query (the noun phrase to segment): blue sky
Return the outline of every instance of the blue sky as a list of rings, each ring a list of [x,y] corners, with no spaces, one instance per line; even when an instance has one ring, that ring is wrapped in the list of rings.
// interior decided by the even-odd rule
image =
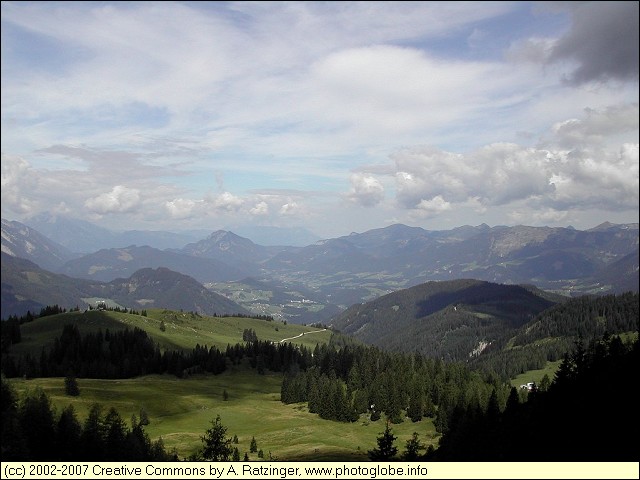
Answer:
[[[468,224],[594,227],[603,222],[638,223],[638,2],[40,2],[2,2],[2,218],[21,221],[41,212],[69,215],[116,229],[184,230],[229,228],[245,225],[305,227],[323,238],[400,223],[438,231]]]

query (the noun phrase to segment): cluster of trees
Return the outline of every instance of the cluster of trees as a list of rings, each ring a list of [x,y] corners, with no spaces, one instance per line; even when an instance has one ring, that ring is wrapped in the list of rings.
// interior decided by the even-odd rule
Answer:
[[[306,369],[311,362],[312,352],[308,349],[300,348],[290,343],[280,344],[257,340],[227,346],[224,353],[217,348],[198,345],[190,351],[178,350],[161,350],[144,330],[138,328],[118,330],[81,333],[76,325],[68,324],[63,327],[61,335],[55,339],[52,348],[42,349],[38,357],[29,354],[21,355],[10,355],[5,349],[2,356],[2,373],[8,378],[24,376],[28,378],[64,376],[71,374],[79,378],[130,378],[141,375],[170,373],[179,377],[200,373],[218,374],[224,372],[228,363],[238,364],[247,357],[251,367],[263,375],[268,370],[275,372],[288,371],[293,364]],[[255,338],[254,330],[250,337]]]
[[[630,387],[636,378],[639,352],[639,340],[627,346],[618,338],[605,334],[601,339],[593,342],[585,349],[580,341],[573,352],[565,355],[558,372],[546,391],[534,391],[529,394],[526,402],[520,403],[516,389],[512,389],[504,410],[500,409],[496,401],[492,400],[486,409],[456,408],[437,449],[427,454],[427,459],[443,461],[598,461],[627,461],[638,459],[637,443],[634,439],[638,426],[637,400]]]
[[[281,398],[284,403],[307,402],[309,410],[317,413],[324,418],[342,421],[355,421],[362,413],[369,413],[374,421],[384,415],[393,423],[401,423],[406,415],[413,421],[419,421],[425,416],[435,417],[436,428],[443,432],[455,408],[471,406],[485,409],[493,392],[504,406],[510,389],[495,377],[484,378],[461,363],[446,363],[439,359],[427,358],[417,354],[389,353],[372,346],[356,345],[345,345],[337,351],[331,344],[315,347],[309,362],[289,369],[284,377],[281,390]]]
[[[256,333],[255,330],[251,329],[244,329],[243,331],[242,340],[246,342],[253,342],[258,341],[258,338]]]
[[[470,366],[486,373],[493,373],[506,381],[528,370],[541,368],[549,361],[561,360],[566,352],[571,351],[575,342],[579,339],[589,342],[602,337],[607,332],[614,334],[639,330],[639,294],[635,292],[628,292],[623,294],[594,297],[585,296],[574,298],[550,308],[538,315],[528,324],[526,329],[520,329],[516,334],[504,337],[486,348],[482,355],[470,361]],[[508,342],[511,348],[505,348]]]
[[[53,346],[48,349],[42,349],[40,356],[36,358],[29,354],[22,356],[2,355],[2,373],[8,377],[25,376],[29,378],[63,376],[73,373],[76,377],[91,378],[126,378],[155,373],[170,373],[180,377],[190,373],[208,372],[216,374],[223,372],[226,368],[225,355],[214,347],[209,348],[198,345],[190,351],[161,351],[157,344],[152,341],[144,330],[137,328],[120,330],[113,332],[99,330],[82,334],[76,325],[68,324],[63,327],[62,334],[54,340]]]
[[[10,384],[2,376],[1,383],[1,413],[0,458],[4,461],[99,461],[103,460],[152,461],[177,461],[176,452],[167,452],[161,438],[153,443],[144,429],[145,422],[133,415],[130,427],[125,422],[115,408],[111,408],[105,413],[100,405],[96,404],[92,406],[84,423],[79,422],[72,404],[57,414],[48,397],[41,389],[26,395],[20,400]]]

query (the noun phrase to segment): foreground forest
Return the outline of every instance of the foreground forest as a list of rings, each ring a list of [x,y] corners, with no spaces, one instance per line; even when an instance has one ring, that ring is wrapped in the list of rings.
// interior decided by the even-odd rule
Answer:
[[[46,393],[37,390],[18,395],[8,377],[63,378],[69,399],[82,394],[76,382],[84,378],[133,378],[167,374],[181,379],[214,377],[229,371],[247,371],[257,386],[263,377],[279,376],[280,401],[326,420],[325,429],[337,422],[343,425],[378,425],[378,445],[357,445],[360,454],[372,459],[427,458],[435,460],[632,460],[636,454],[636,442],[626,440],[637,426],[637,416],[628,387],[637,366],[638,293],[602,298],[584,298],[553,307],[528,323],[527,330],[505,342],[503,349],[486,353],[489,360],[479,366],[472,362],[449,362],[415,353],[391,352],[355,342],[345,335],[333,334],[328,342],[313,346],[262,340],[251,327],[238,332],[238,342],[223,349],[198,344],[178,349],[160,348],[147,331],[137,328],[113,331],[96,328],[80,331],[76,325],[60,323],[60,332],[34,355],[33,350],[16,350],[22,341],[22,330],[29,326],[32,344],[43,319],[71,318],[54,307],[35,317],[10,319],[2,324],[2,460],[75,460],[97,458],[109,460],[198,459],[208,449],[204,438],[227,445],[231,460],[237,456],[223,424],[212,412],[211,429],[201,423],[199,433],[205,450],[194,448],[189,456],[165,448],[162,437],[151,441],[144,427],[155,420],[141,411],[127,425],[118,411],[108,404],[94,406],[83,419],[71,408],[54,409]],[[555,345],[546,355],[560,347],[553,339],[560,337],[567,347],[557,374],[530,392],[514,389],[491,364],[500,365],[510,349],[517,359],[530,348],[547,344]],[[393,432],[401,427],[415,432],[404,448],[381,448],[393,444]],[[271,319],[246,320],[247,325],[268,325]],[[430,425],[435,426],[435,437],[425,440]],[[213,319],[196,318],[204,326],[212,323]],[[161,321],[157,329],[167,328]]]

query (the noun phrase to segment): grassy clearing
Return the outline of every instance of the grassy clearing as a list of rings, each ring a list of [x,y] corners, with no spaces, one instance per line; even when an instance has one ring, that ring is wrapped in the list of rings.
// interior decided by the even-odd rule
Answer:
[[[308,412],[304,404],[283,405],[280,401],[281,374],[259,375],[246,366],[231,366],[221,375],[204,375],[181,379],[168,375],[156,375],[122,380],[78,379],[81,396],[71,397],[64,394],[64,378],[9,379],[20,394],[40,388],[47,393],[58,412],[72,403],[82,423],[94,402],[102,405],[105,411],[114,406],[126,422],[144,408],[151,422],[146,429],[152,439],[162,438],[168,450],[176,448],[181,458],[186,457],[201,447],[201,437],[218,414],[230,437],[238,435],[241,458],[247,452],[254,435],[266,461],[270,455],[279,460],[367,460],[367,450],[376,447],[376,439],[384,430],[384,421],[371,422],[364,416],[356,423],[342,423],[324,420]],[[253,329],[259,339],[277,342],[284,340],[311,348],[329,341],[332,332],[301,325],[247,318],[227,317],[204,317],[190,313],[150,309],[147,317],[108,311],[73,312],[40,318],[21,326],[22,342],[11,347],[13,354],[30,352],[38,356],[43,346],[49,347],[61,333],[63,325],[74,322],[82,333],[138,327],[145,330],[163,349],[191,349],[197,344],[225,349],[227,345],[241,342],[244,329]],[[391,428],[397,437],[396,445],[401,453],[405,448],[405,443],[416,430],[425,444],[437,443],[435,429],[431,420],[425,419],[417,424],[408,420]],[[258,460],[257,453],[248,453],[251,460]],[[223,400],[224,390],[228,395],[228,401]]]
[[[529,382],[534,382],[539,385],[545,374],[549,376],[549,380],[553,380],[556,372],[563,360],[557,360],[559,361],[547,362],[543,369],[530,370],[519,375],[511,380],[511,385],[517,388],[521,385],[525,384]]]
[[[268,340],[276,342],[286,338],[291,338],[290,342],[313,348],[319,343],[327,343],[331,335],[330,331],[319,332],[317,328],[251,318],[231,317],[210,317],[181,312],[156,309],[150,309],[147,316],[135,315],[109,311],[72,312],[39,318],[31,322],[21,325],[22,341],[11,348],[13,354],[21,354],[29,352],[33,355],[39,355],[42,347],[48,348],[53,345],[54,339],[59,337],[65,324],[76,324],[81,333],[110,329],[111,331],[137,327],[143,329],[164,349],[192,349],[197,344],[211,346],[224,350],[228,344],[243,343],[242,334],[245,329],[253,329],[260,340]],[[164,332],[160,327],[164,323]]]
[[[82,422],[92,404],[97,402],[107,409],[113,405],[127,422],[133,414],[139,415],[141,407],[146,410],[151,422],[146,429],[152,439],[162,437],[167,449],[176,448],[182,459],[202,446],[200,438],[218,414],[229,436],[238,435],[238,447],[241,457],[249,450],[251,440],[254,435],[259,449],[263,449],[265,461],[269,459],[269,453],[278,460],[295,461],[318,461],[329,460],[360,461],[367,460],[367,451],[376,447],[376,439],[384,430],[384,421],[371,422],[364,416],[356,423],[341,423],[321,419],[315,414],[310,414],[304,404],[283,405],[280,401],[281,375],[259,375],[243,367],[235,367],[218,376],[199,376],[181,380],[171,376],[151,376],[122,380],[77,379],[82,394],[77,398],[64,395],[64,378],[53,378],[24,380],[10,379],[18,392],[42,388],[50,397],[58,412],[71,403]],[[430,418],[414,424],[406,418],[403,423],[391,426],[399,452],[404,451],[406,442],[414,431],[418,432],[422,441],[427,444],[437,443],[435,429]],[[250,460],[258,460],[257,453],[249,453]],[[228,394],[228,401],[222,400],[225,389]]]

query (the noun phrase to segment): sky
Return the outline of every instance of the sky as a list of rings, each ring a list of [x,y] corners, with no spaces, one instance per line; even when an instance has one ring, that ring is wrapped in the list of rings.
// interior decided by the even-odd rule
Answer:
[[[246,225],[306,228],[324,239],[400,223],[441,231],[468,224],[594,227],[604,222],[637,223],[639,215],[639,2],[140,2],[1,2],[1,85],[2,219],[22,221],[43,212],[80,218],[114,230],[155,230],[226,229]]]

